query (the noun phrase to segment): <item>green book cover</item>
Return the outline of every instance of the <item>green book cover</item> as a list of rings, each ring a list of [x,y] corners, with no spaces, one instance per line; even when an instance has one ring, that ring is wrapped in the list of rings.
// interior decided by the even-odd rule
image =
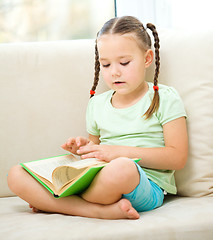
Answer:
[[[50,192],[57,198],[64,197],[71,195],[79,194],[89,187],[89,186],[98,172],[108,163],[103,161],[100,161],[96,159],[89,159],[83,160],[77,159],[74,155],[70,154],[66,154],[48,158],[42,159],[25,163],[21,163],[21,166],[27,171],[39,182]],[[141,161],[140,159],[136,159],[135,162]]]

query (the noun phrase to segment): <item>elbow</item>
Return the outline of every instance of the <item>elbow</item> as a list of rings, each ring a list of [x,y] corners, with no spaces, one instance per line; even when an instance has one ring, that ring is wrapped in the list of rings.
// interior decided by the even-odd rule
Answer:
[[[188,156],[188,146],[184,145],[186,146],[183,148],[179,148],[171,147],[170,150],[170,155],[171,153],[170,157],[172,161],[171,165],[172,165],[171,169],[174,170],[180,170],[184,168],[186,164]]]
[[[181,154],[180,156],[179,154],[177,161],[176,160],[176,165],[174,170],[180,170],[184,168],[186,164],[187,160],[187,154]]]
[[[175,170],[180,170],[184,168],[185,167],[185,163],[181,163],[177,164],[177,166],[175,168]]]

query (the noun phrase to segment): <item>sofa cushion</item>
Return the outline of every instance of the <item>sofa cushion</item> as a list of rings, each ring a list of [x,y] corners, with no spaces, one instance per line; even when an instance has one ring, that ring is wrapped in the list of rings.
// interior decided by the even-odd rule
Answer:
[[[199,198],[167,197],[164,205],[157,209],[148,212],[140,213],[140,219],[136,220],[109,220],[93,219],[78,217],[68,216],[60,214],[34,213],[30,210],[26,202],[16,197],[0,198],[0,233],[1,239],[22,240],[28,239],[33,240],[41,239],[46,240],[70,239],[105,240],[143,239],[162,240],[169,240],[173,239],[180,240],[211,240],[213,235],[213,230],[212,226],[213,218],[213,205],[212,198],[208,197]]]

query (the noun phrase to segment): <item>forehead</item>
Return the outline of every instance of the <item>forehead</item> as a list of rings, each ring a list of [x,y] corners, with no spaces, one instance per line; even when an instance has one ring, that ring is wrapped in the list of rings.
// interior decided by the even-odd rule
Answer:
[[[104,34],[97,39],[97,45],[100,58],[107,58],[107,56],[116,55],[116,54],[125,55],[129,55],[140,54],[143,52],[142,51],[137,42],[135,38],[134,34],[126,34],[122,35],[118,34]]]

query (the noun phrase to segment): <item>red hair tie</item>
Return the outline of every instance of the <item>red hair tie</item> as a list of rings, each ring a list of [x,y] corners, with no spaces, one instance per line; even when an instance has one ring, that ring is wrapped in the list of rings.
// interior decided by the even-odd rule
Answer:
[[[158,92],[159,88],[159,87],[154,85],[153,88],[155,92],[157,90]]]
[[[95,91],[91,90],[90,91],[90,95],[94,95],[95,93]]]

